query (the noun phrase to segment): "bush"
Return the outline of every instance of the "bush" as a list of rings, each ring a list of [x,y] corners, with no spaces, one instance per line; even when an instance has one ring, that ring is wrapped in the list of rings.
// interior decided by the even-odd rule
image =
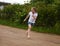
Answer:
[[[17,4],[5,6],[5,8],[1,11],[3,12],[0,12],[2,15],[0,15],[0,19],[8,20],[14,22],[22,24],[23,21],[26,16],[29,12],[32,6],[35,6],[37,9],[38,14],[39,12],[38,17],[36,22],[36,26],[43,26],[48,27],[52,27],[57,23],[55,22],[60,21],[60,13],[59,15],[60,11],[60,8],[59,3],[54,3],[54,0],[53,2],[52,0],[53,3],[51,3],[51,0],[50,3],[49,2],[46,6],[46,2],[44,0],[42,1],[34,0],[38,2],[35,3],[35,2],[32,3],[31,1],[31,4],[27,4],[21,5]]]

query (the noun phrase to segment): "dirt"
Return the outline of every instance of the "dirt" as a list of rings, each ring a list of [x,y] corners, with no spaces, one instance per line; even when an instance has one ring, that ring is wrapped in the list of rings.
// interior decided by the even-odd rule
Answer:
[[[27,39],[25,32],[26,30],[15,28],[6,26],[0,25],[0,46],[60,46],[60,36],[59,35],[47,34],[34,32],[31,32],[31,39]]]

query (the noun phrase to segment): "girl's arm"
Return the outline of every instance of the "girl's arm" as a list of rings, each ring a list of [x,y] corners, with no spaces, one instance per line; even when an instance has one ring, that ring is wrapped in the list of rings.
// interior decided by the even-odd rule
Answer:
[[[28,14],[24,20],[25,22],[29,17],[29,16]]]

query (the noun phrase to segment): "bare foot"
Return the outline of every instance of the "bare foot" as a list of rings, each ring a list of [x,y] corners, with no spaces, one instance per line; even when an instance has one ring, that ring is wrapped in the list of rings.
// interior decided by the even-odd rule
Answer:
[[[31,38],[28,34],[28,39],[30,39]]]

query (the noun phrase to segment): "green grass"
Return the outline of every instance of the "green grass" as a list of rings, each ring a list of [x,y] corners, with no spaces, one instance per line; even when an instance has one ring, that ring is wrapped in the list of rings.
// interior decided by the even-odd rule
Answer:
[[[34,31],[43,33],[47,33],[60,35],[60,27],[59,30],[55,27],[53,28],[42,27],[38,27],[35,26],[31,29]],[[3,25],[14,27],[24,29],[26,30],[27,29],[27,25],[23,24],[16,23],[4,20],[0,20],[0,24]]]

